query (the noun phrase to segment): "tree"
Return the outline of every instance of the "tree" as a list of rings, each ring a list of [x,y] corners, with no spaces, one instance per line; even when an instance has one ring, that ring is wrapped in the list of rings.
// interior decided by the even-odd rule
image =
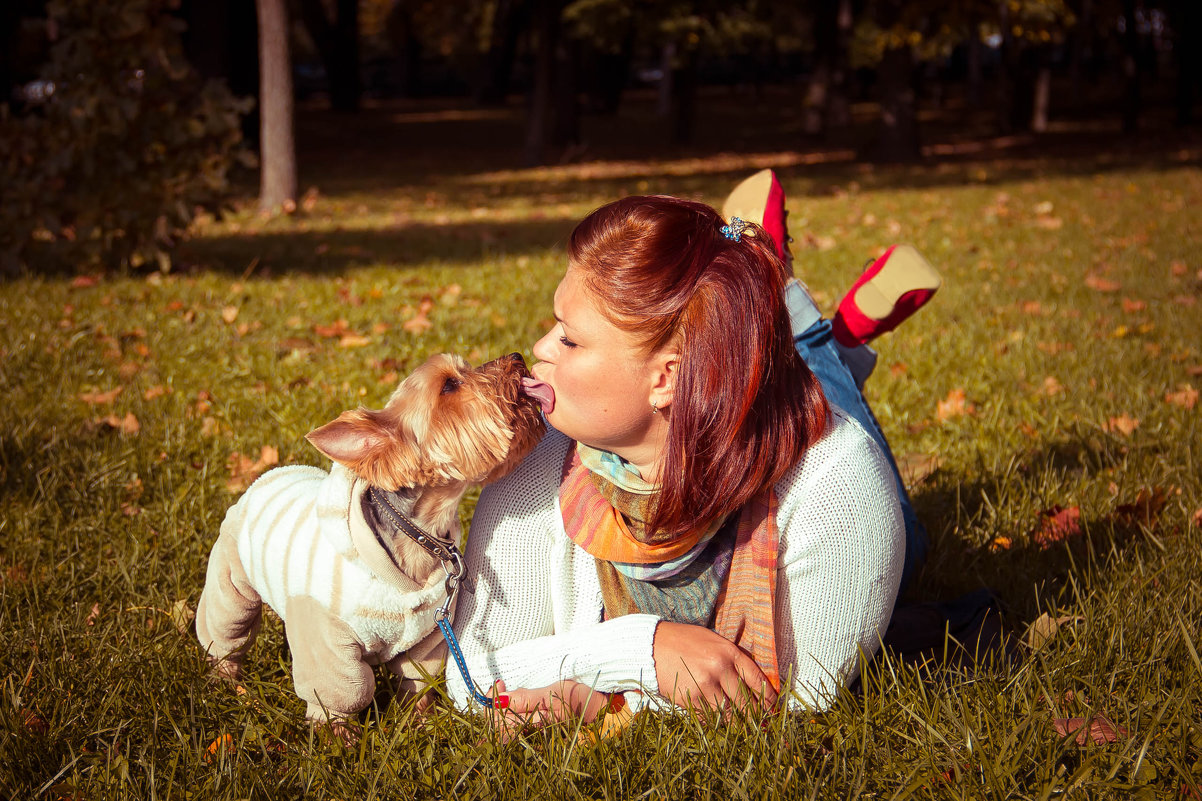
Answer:
[[[331,108],[337,111],[353,112],[358,110],[362,93],[359,52],[359,0],[335,0],[335,18],[330,20],[323,0],[300,0],[300,9],[305,28],[317,49],[329,78]]]
[[[285,0],[256,0],[259,32],[260,78],[260,138],[261,184],[259,206],[263,211],[294,210],[297,193],[297,172],[293,128],[293,99],[288,18]]]

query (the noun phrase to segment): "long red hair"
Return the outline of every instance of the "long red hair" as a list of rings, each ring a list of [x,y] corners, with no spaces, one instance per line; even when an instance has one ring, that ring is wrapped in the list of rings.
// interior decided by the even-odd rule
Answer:
[[[648,355],[672,344],[680,354],[657,505],[649,530],[682,534],[737,509],[784,474],[824,432],[829,408],[819,382],[795,351],[783,292],[788,273],[763,229],[752,225],[737,243],[720,233],[725,220],[706,204],[665,196],[633,196],[607,204],[588,215],[573,231],[568,246],[570,269],[579,270],[585,286],[612,323],[636,337]]]

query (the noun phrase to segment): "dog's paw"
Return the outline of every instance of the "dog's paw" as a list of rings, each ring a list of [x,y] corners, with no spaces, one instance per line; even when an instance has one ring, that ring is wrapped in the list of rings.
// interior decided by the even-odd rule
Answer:
[[[319,740],[325,745],[336,742],[345,748],[353,748],[357,746],[362,736],[362,727],[346,719],[332,719],[325,721],[310,721]]]
[[[219,659],[209,658],[210,666],[209,676],[211,680],[229,684],[236,684],[242,675],[242,666],[241,661],[229,658]]]

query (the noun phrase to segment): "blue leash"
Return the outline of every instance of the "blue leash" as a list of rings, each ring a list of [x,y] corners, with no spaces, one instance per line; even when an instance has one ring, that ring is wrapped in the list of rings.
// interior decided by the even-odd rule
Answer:
[[[444,617],[437,620],[437,624],[445,639],[466,685],[473,698],[485,708],[504,708],[508,706],[506,696],[498,696],[506,699],[506,703],[496,704],[494,699],[483,694],[471,679],[465,660],[458,642],[447,619]]]
[[[451,558],[446,560],[447,570],[447,598],[436,612],[436,622],[458,667],[465,684],[473,698],[485,708],[498,708],[503,709],[508,707],[508,696],[501,695],[494,699],[482,693],[471,677],[460,646],[449,622],[449,610],[457,594],[464,571],[462,558],[457,548],[453,544],[449,548]]]

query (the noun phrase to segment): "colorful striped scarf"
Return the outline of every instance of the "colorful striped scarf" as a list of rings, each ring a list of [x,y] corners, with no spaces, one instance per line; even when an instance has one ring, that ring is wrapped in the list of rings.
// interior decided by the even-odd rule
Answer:
[[[674,539],[660,534],[637,539],[625,514],[629,509],[645,521],[654,494],[614,492],[608,478],[585,467],[578,449],[572,448],[565,459],[559,497],[566,532],[571,540],[595,557],[607,618],[641,612],[655,614],[663,619],[707,626],[749,652],[777,690],[780,682],[775,643],[774,610],[777,566],[776,497],[771,486],[750,500],[729,525],[709,526]],[[667,579],[645,581],[622,574],[615,562],[651,565],[680,557],[695,550],[695,558],[674,576]],[[698,545],[706,532],[710,541]]]

